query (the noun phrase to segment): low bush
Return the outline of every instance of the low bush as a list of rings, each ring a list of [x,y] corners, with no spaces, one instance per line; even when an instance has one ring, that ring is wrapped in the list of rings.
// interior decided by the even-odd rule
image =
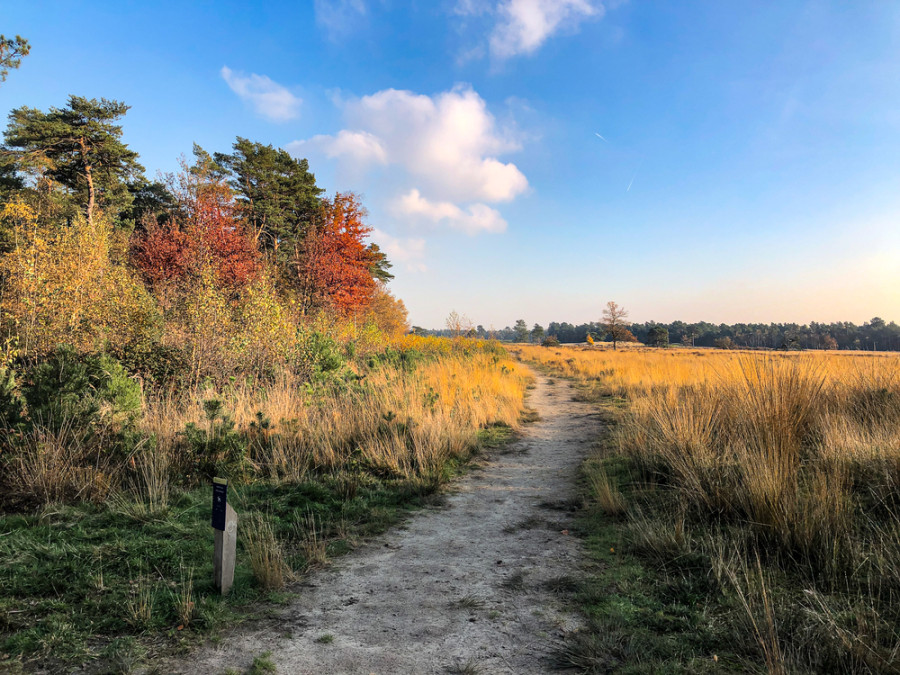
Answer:
[[[107,354],[80,354],[68,346],[60,346],[48,357],[27,370],[22,385],[22,392],[26,405],[28,418],[33,423],[58,429],[65,425],[75,428],[85,428],[101,426],[114,427],[120,430],[132,427],[140,412],[142,404],[141,387],[117,360]]]

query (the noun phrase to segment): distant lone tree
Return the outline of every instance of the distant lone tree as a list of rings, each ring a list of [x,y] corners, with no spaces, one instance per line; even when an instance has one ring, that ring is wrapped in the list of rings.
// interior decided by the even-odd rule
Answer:
[[[734,349],[734,343],[731,338],[726,336],[714,340],[714,346],[719,349]]]
[[[825,335],[822,341],[823,348],[827,350],[834,350],[838,349],[838,343],[834,337],[830,335]]]
[[[27,40],[18,35],[13,38],[7,38],[0,33],[0,82],[4,82],[7,78],[10,69],[16,69],[20,66],[22,57],[27,56],[30,51],[30,45]]]
[[[544,328],[539,324],[535,323],[532,329],[531,334],[532,342],[539,343],[542,341],[544,334]]]
[[[516,321],[514,328],[515,338],[515,342],[527,342],[529,335],[529,331],[526,323],[522,318]]]
[[[542,340],[541,345],[545,347],[560,347],[560,342],[556,336],[551,335],[546,337]]]
[[[608,334],[611,341],[613,342],[614,350],[617,349],[618,342],[636,341],[635,337],[631,333],[627,327],[630,323],[627,319],[628,315],[628,311],[621,307],[614,301],[609,301],[605,309],[603,310],[601,324]]]
[[[648,332],[648,344],[652,346],[661,347],[668,347],[669,343],[669,334],[667,329],[663,326],[655,326]]]

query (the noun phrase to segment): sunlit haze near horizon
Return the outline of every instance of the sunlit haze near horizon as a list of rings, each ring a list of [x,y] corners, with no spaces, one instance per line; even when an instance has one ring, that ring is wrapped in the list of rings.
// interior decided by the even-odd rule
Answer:
[[[33,51],[0,88],[0,108],[64,106],[69,94],[116,99],[133,106],[123,121],[125,142],[140,155],[149,175],[175,170],[194,142],[211,151],[228,151],[237,136],[281,147],[308,160],[320,186],[330,192],[351,190],[364,196],[374,240],[389,255],[396,278],[389,288],[407,304],[411,324],[441,328],[452,309],[485,326],[597,321],[608,299],[626,307],[634,321],[782,322],[900,320],[900,4],[887,2],[664,2],[577,0],[318,0],[314,2],[86,3],[0,1],[0,32],[27,37]]]

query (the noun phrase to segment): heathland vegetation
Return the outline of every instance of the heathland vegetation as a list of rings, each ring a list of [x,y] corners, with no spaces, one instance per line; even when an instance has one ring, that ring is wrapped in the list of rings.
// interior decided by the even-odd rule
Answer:
[[[85,663],[98,672],[127,672],[147,657],[182,646],[290,598],[290,579],[353,547],[358,537],[384,529],[406,509],[426,504],[480,446],[500,443],[519,422],[529,373],[492,337],[525,344],[510,347],[520,358],[580,384],[580,396],[599,405],[610,430],[583,469],[585,500],[579,524],[596,564],[581,585],[566,577],[553,586],[576,591],[588,622],[561,651],[562,664],[590,672],[897,672],[900,633],[900,356],[799,350],[900,350],[900,327],[877,318],[865,324],[630,324],[614,302],[596,324],[515,325],[493,333],[453,311],[444,338],[409,334],[405,306],[387,290],[391,264],[369,237],[365,208],[355,194],[324,195],[305,159],[240,137],[226,153],[195,147],[178,172],[151,180],[121,136],[126,104],[72,96],[63,108],[12,110],[0,156],[0,669],[68,672]],[[224,599],[213,589],[209,482],[215,476],[228,477],[230,501],[240,514],[239,561],[232,594]],[[0,83],[28,52],[28,41],[0,36]],[[558,345],[606,339],[633,345],[619,351]],[[687,346],[751,347],[756,351],[698,350]]]
[[[662,350],[606,350],[525,346],[517,348],[523,358],[580,384],[582,398],[597,402],[607,417],[611,432],[601,451],[584,466],[588,504],[581,523],[599,565],[580,593],[591,624],[566,650],[567,661],[596,673],[628,668],[651,672],[751,671],[837,673],[896,672],[900,640],[898,605],[900,562],[900,358],[890,355]]]
[[[0,669],[37,666],[67,672],[76,664],[100,660],[108,668],[127,670],[150,649],[182,643],[256,610],[255,600],[276,594],[293,575],[351,547],[357,535],[385,528],[403,509],[425,503],[480,445],[499,441],[519,420],[527,376],[495,343],[407,336],[406,308],[387,289],[390,263],[369,236],[365,210],[355,194],[323,195],[305,159],[239,137],[229,153],[209,153],[196,146],[178,173],[148,180],[135,152],[122,141],[123,103],[72,96],[63,108],[12,110],[0,151],[0,415]],[[214,475],[229,478],[231,501],[240,513],[239,563],[233,594],[222,600],[212,589],[209,481]]]

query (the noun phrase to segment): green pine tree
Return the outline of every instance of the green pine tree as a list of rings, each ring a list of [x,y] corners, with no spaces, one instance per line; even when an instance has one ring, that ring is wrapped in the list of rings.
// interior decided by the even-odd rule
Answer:
[[[143,174],[143,167],[137,162],[138,155],[121,141],[122,127],[116,122],[128,112],[129,106],[114,100],[100,100],[71,96],[66,108],[52,108],[47,112],[25,106],[10,112],[2,155],[6,156],[6,162],[16,174],[25,173],[36,174],[50,185],[61,185],[67,192],[67,197],[92,221],[97,207],[106,208],[115,214],[127,207],[133,199],[127,183]]]

